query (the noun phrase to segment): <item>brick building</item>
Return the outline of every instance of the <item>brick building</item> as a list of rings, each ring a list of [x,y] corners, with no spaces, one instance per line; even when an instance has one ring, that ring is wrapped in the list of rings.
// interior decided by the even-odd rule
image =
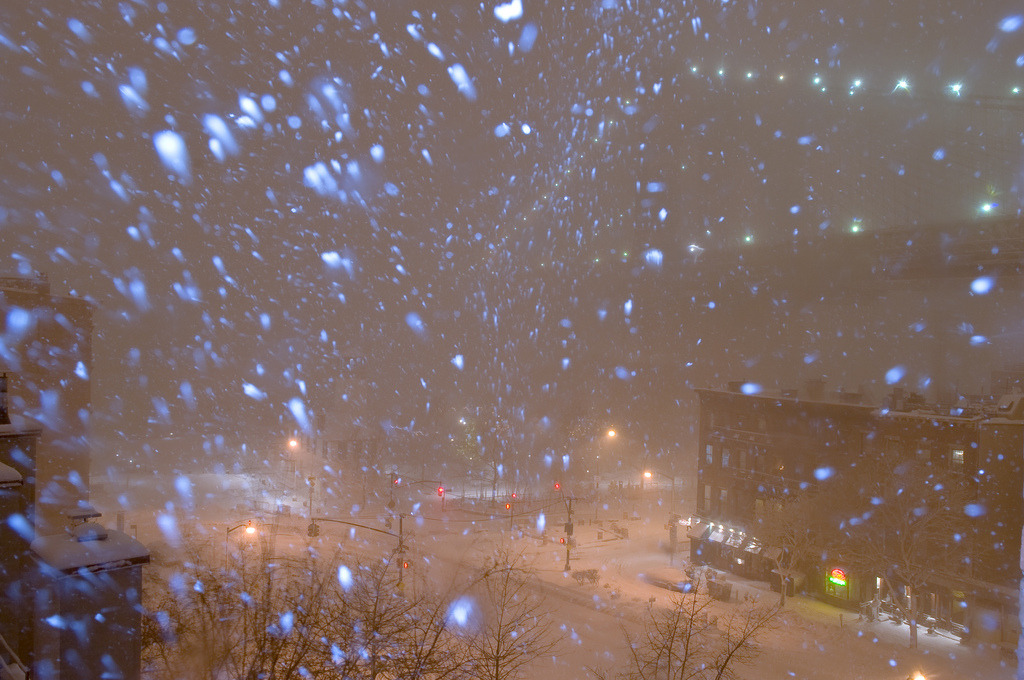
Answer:
[[[827,500],[821,508],[831,549],[822,552],[822,558],[795,565],[792,585],[840,606],[856,609],[884,589],[879,574],[861,573],[841,560],[844,523],[849,521],[849,510],[842,506],[843,489],[864,469],[882,459],[926,466],[930,473],[957,480],[971,500],[965,509],[972,517],[969,556],[959,568],[933,575],[925,592],[915,592],[926,624],[944,627],[975,640],[1013,646],[1018,636],[1017,594],[1022,516],[1022,459],[1024,455],[1024,396],[1011,396],[970,407],[942,408],[925,404],[921,398],[895,390],[884,406],[863,404],[859,393],[826,392],[822,382],[810,382],[804,389],[768,392],[733,382],[725,390],[699,389],[700,413],[696,515],[690,531],[692,557],[698,561],[782,587],[783,579],[778,567],[782,548],[765,542],[760,521],[769,505],[782,504],[814,490]]]

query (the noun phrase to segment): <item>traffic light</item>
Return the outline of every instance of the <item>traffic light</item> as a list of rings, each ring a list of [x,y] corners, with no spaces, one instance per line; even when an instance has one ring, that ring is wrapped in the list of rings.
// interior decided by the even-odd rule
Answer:
[[[566,522],[564,528],[566,536],[572,536],[573,532],[574,526],[572,522]]]
[[[437,493],[439,497],[443,497],[445,493],[445,490],[443,486],[439,486],[437,490]]]
[[[508,502],[505,505],[505,509],[507,510],[511,510],[512,506],[512,504]]]
[[[517,493],[513,492],[511,495],[512,499],[516,499],[517,497]]]
[[[308,536],[313,537],[318,536],[320,532],[319,528],[316,522],[312,522],[308,525],[307,530]]]
[[[560,537],[559,539],[559,543],[564,545],[566,542],[566,538],[564,537]]]
[[[557,491],[561,490],[561,486],[559,482],[556,481],[554,484],[554,489]]]
[[[402,566],[403,569],[409,569],[410,567],[410,562],[406,560],[407,561],[403,561]]]
[[[393,473],[391,473],[391,481],[393,486],[398,486],[400,482],[400,478],[397,474]]]

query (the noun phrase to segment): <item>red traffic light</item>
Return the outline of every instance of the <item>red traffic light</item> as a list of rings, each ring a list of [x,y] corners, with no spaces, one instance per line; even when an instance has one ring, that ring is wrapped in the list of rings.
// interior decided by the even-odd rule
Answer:
[[[559,539],[559,543],[561,544],[565,544],[566,542],[566,541],[565,537],[560,537]]]
[[[410,563],[407,561],[403,561],[402,565],[403,569],[407,569],[410,567]]]
[[[560,490],[561,488],[561,486],[559,482],[555,482],[554,485],[554,489],[556,490]]]
[[[512,506],[511,503],[507,503],[506,502],[505,507],[506,510],[510,510]]]
[[[437,493],[439,497],[443,497],[445,492],[445,490],[443,486],[439,486],[437,490]]]

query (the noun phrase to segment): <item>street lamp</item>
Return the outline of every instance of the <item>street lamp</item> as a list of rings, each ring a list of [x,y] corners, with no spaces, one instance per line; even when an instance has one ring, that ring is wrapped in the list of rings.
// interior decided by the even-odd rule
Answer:
[[[659,471],[651,469],[645,469],[642,474],[641,485],[641,491],[642,493],[643,481],[645,480],[649,481],[653,479],[654,475],[657,474],[669,479],[671,484],[671,498],[670,496],[671,507],[675,507],[675,488],[674,477]]]
[[[244,527],[244,533],[251,538],[257,534],[257,529],[252,520],[248,520],[248,521],[226,529],[225,540],[225,570],[228,565],[229,539],[230,533]]]

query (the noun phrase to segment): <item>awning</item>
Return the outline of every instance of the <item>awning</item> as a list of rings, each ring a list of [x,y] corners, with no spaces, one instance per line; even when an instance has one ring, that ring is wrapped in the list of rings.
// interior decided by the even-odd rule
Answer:
[[[761,550],[760,555],[765,558],[769,560],[777,562],[781,557],[783,551],[782,548],[774,547],[766,547]]]
[[[692,540],[702,541],[706,539],[711,530],[711,526],[708,524],[696,524],[688,528],[687,537]]]
[[[750,538],[743,547],[743,551],[747,552],[753,555],[757,555],[761,552],[762,548],[762,544],[755,538]]]
[[[724,543],[727,547],[738,548],[743,544],[745,537],[740,532],[734,531],[729,531]]]
[[[712,542],[724,542],[726,532],[722,529],[716,529],[711,532],[708,540]]]

